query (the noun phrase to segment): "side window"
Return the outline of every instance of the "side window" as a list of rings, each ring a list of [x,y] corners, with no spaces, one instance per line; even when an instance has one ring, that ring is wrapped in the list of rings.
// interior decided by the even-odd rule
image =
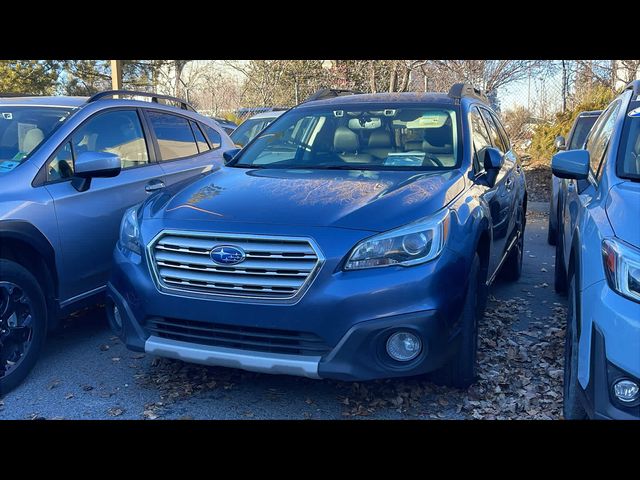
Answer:
[[[205,124],[200,124],[205,134],[208,138],[211,149],[215,149],[220,148],[221,144],[221,137],[218,131],[211,127]]]
[[[198,154],[198,148],[191,128],[187,119],[183,117],[156,111],[147,111],[148,117],[155,134],[160,152],[160,161],[167,161],[192,156]]]
[[[58,151],[54,157],[49,160],[46,170],[47,174],[47,182],[55,182],[61,180],[73,178],[74,172],[74,161],[71,146],[71,142],[66,142]]]
[[[503,154],[507,152],[507,147],[504,143],[493,118],[489,111],[485,109],[480,109],[481,113],[489,131],[491,137],[492,145],[500,150]]]
[[[511,148],[510,141],[508,136],[504,127],[498,118],[495,114],[491,113],[491,118],[493,119],[496,126],[497,127],[505,149],[504,152],[508,152]]]
[[[473,107],[469,115],[470,124],[472,132],[472,139],[474,152],[473,155],[474,168],[477,174],[478,173],[484,170],[484,166],[480,162],[478,156],[478,152],[483,148],[492,146],[489,134],[483,120],[477,108]]]
[[[619,100],[608,108],[601,116],[601,121],[598,121],[594,127],[593,135],[588,136],[586,148],[590,154],[590,166],[593,176],[600,180],[603,160],[611,137],[613,132],[613,129],[621,103]]]
[[[197,146],[200,153],[210,150],[210,148],[203,134],[198,126],[196,122],[190,122],[191,127],[196,140]]]
[[[121,160],[123,169],[131,168],[148,164],[149,158],[146,143],[138,114],[133,110],[115,110],[97,114],[88,121],[73,134],[71,142],[73,147],[74,161],[82,152],[104,152],[117,154]]]

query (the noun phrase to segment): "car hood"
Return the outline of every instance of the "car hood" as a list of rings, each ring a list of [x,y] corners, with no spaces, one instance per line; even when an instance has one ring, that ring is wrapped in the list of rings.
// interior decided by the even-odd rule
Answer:
[[[382,231],[405,224],[438,211],[464,190],[465,178],[459,170],[440,172],[403,172],[395,171],[379,172],[360,170],[309,170],[253,169],[223,167],[159,202],[150,210],[152,217],[180,221],[184,220],[318,226],[325,226],[363,230]]]
[[[640,248],[640,224],[637,219],[640,219],[640,183],[630,181],[626,181],[615,185],[610,190],[606,205],[606,212],[615,234],[619,238],[636,247]]]

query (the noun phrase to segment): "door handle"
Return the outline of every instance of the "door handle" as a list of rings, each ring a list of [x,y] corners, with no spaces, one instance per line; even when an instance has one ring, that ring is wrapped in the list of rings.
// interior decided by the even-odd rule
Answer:
[[[149,193],[151,193],[162,189],[165,187],[165,183],[163,181],[159,180],[155,179],[157,180],[152,180],[148,182],[145,186],[145,191]]]
[[[506,180],[505,184],[505,188],[506,186],[507,191],[511,191],[513,187],[513,179],[514,178],[510,177]]]

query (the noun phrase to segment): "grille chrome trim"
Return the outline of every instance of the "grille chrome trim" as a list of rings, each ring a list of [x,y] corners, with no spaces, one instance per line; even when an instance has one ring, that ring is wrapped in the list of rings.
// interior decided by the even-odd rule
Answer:
[[[282,301],[290,302],[300,299],[312,283],[324,263],[325,258],[315,241],[308,237],[295,237],[271,235],[237,234],[183,230],[162,230],[148,244],[145,250],[154,282],[158,290],[205,298],[218,297],[253,300]],[[246,260],[238,264],[225,266],[214,263],[210,256],[211,249],[222,244],[238,246],[246,252]]]

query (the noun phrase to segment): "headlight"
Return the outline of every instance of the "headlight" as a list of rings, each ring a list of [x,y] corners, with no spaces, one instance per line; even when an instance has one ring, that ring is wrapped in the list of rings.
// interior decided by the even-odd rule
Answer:
[[[441,253],[448,234],[449,222],[449,210],[446,209],[434,216],[367,239],[358,244],[353,250],[344,267],[345,270],[351,270],[398,265],[409,266],[420,264],[434,259]]]
[[[119,239],[119,243],[121,247],[132,251],[141,255],[142,250],[140,240],[140,233],[138,221],[138,206],[135,206],[128,209],[124,214],[121,223]]]
[[[637,249],[617,239],[610,238],[603,240],[602,251],[604,266],[609,286],[620,294],[636,302],[640,302],[640,250]]]

